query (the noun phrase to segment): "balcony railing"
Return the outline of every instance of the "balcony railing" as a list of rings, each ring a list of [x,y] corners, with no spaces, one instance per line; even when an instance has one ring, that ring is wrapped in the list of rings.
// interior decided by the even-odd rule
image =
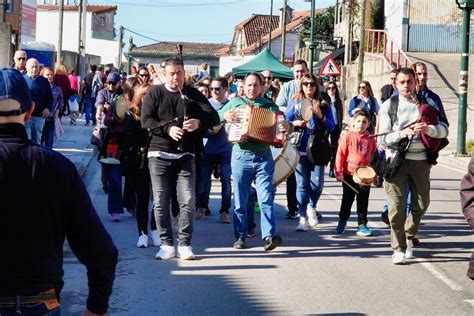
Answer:
[[[388,34],[385,30],[370,29],[366,29],[366,45],[365,54],[371,56],[382,58],[387,62],[389,66],[395,69],[402,67],[408,67],[411,63],[409,58],[398,46]]]

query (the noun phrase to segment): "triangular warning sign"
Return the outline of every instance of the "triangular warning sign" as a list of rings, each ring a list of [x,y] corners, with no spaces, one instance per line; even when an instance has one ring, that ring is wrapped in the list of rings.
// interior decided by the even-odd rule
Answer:
[[[339,76],[341,75],[341,71],[339,67],[331,55],[329,55],[326,59],[326,60],[323,67],[321,68],[320,72],[320,76]]]

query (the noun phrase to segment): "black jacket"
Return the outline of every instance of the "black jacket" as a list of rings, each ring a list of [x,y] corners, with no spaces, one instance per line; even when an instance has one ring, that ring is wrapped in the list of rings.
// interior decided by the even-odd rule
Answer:
[[[85,186],[73,163],[57,152],[32,143],[28,140],[24,126],[20,124],[0,124],[0,194],[1,198],[0,215],[0,248],[2,252],[0,263],[0,296],[31,295],[53,288],[59,292],[63,284],[63,245],[66,237],[73,252],[82,264],[86,265],[89,288],[87,304],[88,309],[95,313],[105,313],[108,306],[108,299],[111,294],[117,260],[117,250],[97,215]]]
[[[150,87],[147,92],[141,108],[141,123],[142,127],[153,132],[153,136],[150,143],[149,152],[154,151],[162,151],[172,153],[200,153],[202,150],[202,139],[208,129],[213,126],[219,124],[219,117],[217,113],[209,103],[207,99],[196,89],[191,87],[185,86],[183,92],[188,99],[184,101],[179,92],[170,92],[163,84]],[[186,106],[186,117],[200,119],[200,126],[195,132],[185,132],[183,139],[183,150],[178,150],[179,142],[172,139],[169,135],[169,131],[172,126],[182,126],[185,109]]]

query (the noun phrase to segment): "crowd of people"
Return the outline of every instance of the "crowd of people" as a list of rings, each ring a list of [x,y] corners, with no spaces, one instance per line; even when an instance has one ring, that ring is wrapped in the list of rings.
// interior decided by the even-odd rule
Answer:
[[[93,65],[80,83],[72,70],[68,75],[63,65],[54,71],[48,67],[40,68],[37,59],[27,59],[24,51],[17,51],[14,62],[12,78],[23,79],[30,99],[18,98],[22,108],[1,109],[0,116],[22,115],[16,122],[24,123],[28,139],[51,148],[60,131],[60,116],[69,115],[71,124],[77,124],[76,118],[79,111],[85,114],[86,125],[97,125],[102,132],[98,158],[101,163],[103,191],[108,194],[107,208],[113,222],[119,222],[125,209],[137,218],[138,248],[147,248],[150,240],[159,248],[155,259],[167,260],[176,256],[184,260],[193,260],[195,256],[192,243],[194,219],[203,220],[212,213],[209,204],[212,178],[220,179],[220,197],[219,219],[224,224],[233,224],[235,250],[247,248],[247,239],[255,236],[256,225],[254,218],[257,208],[260,214],[260,229],[264,250],[270,251],[282,245],[284,239],[277,233],[274,203],[276,189],[273,183],[275,165],[271,144],[252,141],[228,141],[229,129],[239,123],[242,108],[259,108],[275,113],[284,112],[285,119],[276,122],[275,133],[284,133],[300,157],[294,172],[286,179],[287,219],[298,219],[296,230],[302,232],[315,228],[324,215],[317,206],[324,186],[325,171],[342,184],[342,199],[335,234],[344,234],[353,202],[357,201],[357,236],[372,236],[367,217],[371,185],[385,185],[386,201],[381,217],[391,228],[392,263],[401,264],[413,257],[413,249],[419,242],[416,236],[421,220],[430,203],[430,171],[437,158],[437,148],[430,148],[425,139],[446,140],[449,128],[441,99],[427,87],[427,67],[422,63],[415,63],[412,67],[393,70],[390,74],[391,83],[383,87],[381,103],[376,98],[369,81],[360,81],[354,97],[349,99],[346,113],[339,85],[337,81],[322,82],[320,78],[310,73],[305,60],[296,60],[293,67],[294,79],[281,85],[269,70],[248,73],[243,79],[236,79],[233,73],[211,78],[207,64],[202,64],[196,74],[187,76],[181,58],[170,58],[163,60],[158,71],[152,65],[132,68],[130,75],[113,71],[106,73],[102,66]],[[102,238],[102,244],[96,244],[88,254],[82,250],[88,241],[74,241],[79,230],[65,230],[73,249],[79,251],[93,271],[94,261],[89,257],[101,247],[113,258],[115,249],[94,213],[87,220]],[[357,179],[359,169],[379,171],[379,181],[372,175],[368,184]],[[437,120],[421,121],[420,110],[429,107]],[[79,187],[85,198],[81,205],[92,213],[93,209],[84,187]],[[110,260],[108,269],[97,272],[105,278],[115,267],[116,260]],[[385,168],[375,168],[374,161],[383,161]],[[103,311],[105,304],[87,305]],[[74,103],[79,95],[82,102],[79,110]],[[150,198],[154,205],[150,217]],[[70,216],[77,216],[73,208]]]

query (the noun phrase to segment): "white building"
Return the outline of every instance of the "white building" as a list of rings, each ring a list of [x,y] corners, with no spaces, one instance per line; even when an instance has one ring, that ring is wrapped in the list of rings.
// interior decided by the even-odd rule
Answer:
[[[101,63],[118,65],[119,43],[114,30],[114,17],[118,6],[88,5],[86,15],[86,26],[85,53],[91,55],[96,55],[101,57]],[[56,0],[38,0],[36,30],[36,40],[39,41],[53,44],[57,47],[58,39],[59,17],[59,7]],[[78,52],[79,30],[79,10],[77,6],[73,5],[64,5],[62,51]]]

